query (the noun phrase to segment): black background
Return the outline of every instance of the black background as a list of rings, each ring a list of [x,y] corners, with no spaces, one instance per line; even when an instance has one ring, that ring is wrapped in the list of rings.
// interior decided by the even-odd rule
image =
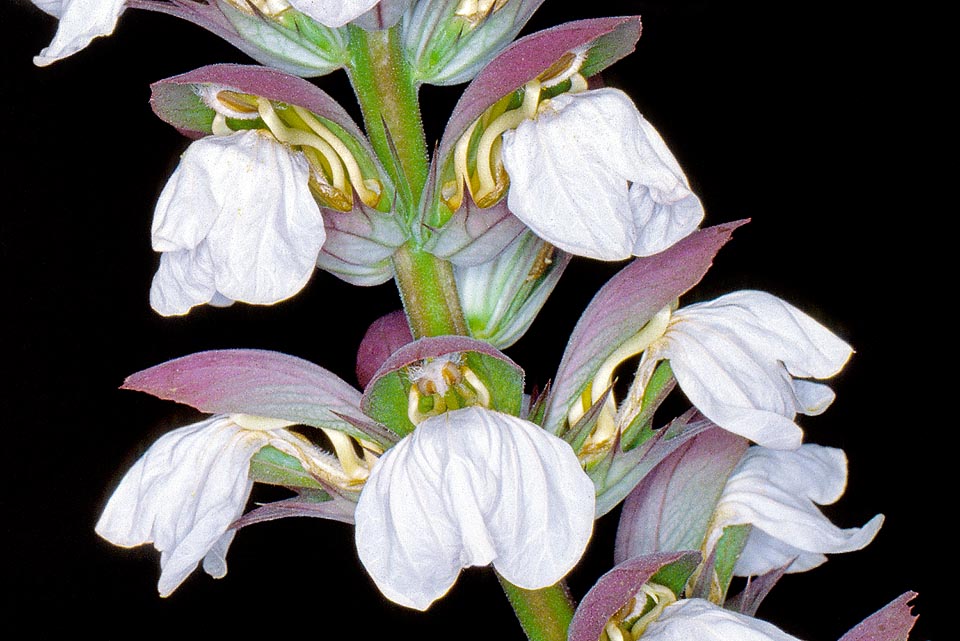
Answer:
[[[424,615],[385,603],[358,565],[349,526],[318,520],[288,520],[244,529],[229,550],[230,574],[216,583],[198,571],[169,600],[156,597],[157,555],[150,546],[124,551],[97,538],[92,527],[121,473],[163,432],[196,419],[189,409],[116,388],[128,373],[204,348],[254,347],[281,350],[317,362],[352,382],[354,351],[368,323],[400,305],[393,284],[359,290],[319,271],[301,295],[278,306],[195,310],[187,318],[161,319],[150,310],[146,294],[158,260],[148,242],[153,203],[187,142],[149,110],[149,83],[209,63],[250,60],[201,28],[161,15],[128,10],[114,35],[49,68],[35,68],[30,61],[54,33],[54,20],[20,0],[2,2],[0,13],[3,160],[0,244],[3,302],[4,514],[6,607],[41,630],[56,620],[112,638],[190,626],[226,633],[261,629],[331,638],[348,629],[361,636],[415,634],[427,639],[453,634],[523,638],[490,570],[467,570],[450,594]],[[801,639],[830,641],[907,589],[919,591],[917,641],[935,636],[938,567],[949,561],[951,536],[941,517],[957,505],[934,452],[941,434],[954,429],[946,399],[927,373],[927,363],[950,359],[949,320],[935,321],[937,303],[925,289],[948,274],[926,269],[928,213],[911,146],[918,137],[905,110],[913,78],[903,66],[906,44],[890,35],[892,19],[904,28],[911,15],[883,15],[826,2],[801,4],[702,1],[597,2],[574,8],[547,1],[527,31],[576,18],[639,12],[645,28],[636,53],[606,73],[607,84],[625,89],[670,145],[707,208],[706,224],[753,218],[720,255],[714,269],[685,302],[707,299],[737,288],[765,289],[805,309],[854,345],[858,354],[832,383],[838,399],[825,416],[802,419],[808,441],[845,448],[850,459],[850,483],[844,499],[826,510],[841,526],[859,526],[879,511],[888,519],[873,545],[860,552],[836,556],[818,570],[785,578],[758,613]],[[566,337],[594,291],[621,266],[577,259],[527,336],[507,352],[526,369],[529,383],[542,385],[555,371]],[[568,581],[579,598],[609,566],[616,515],[600,520],[591,550]],[[422,90],[429,139],[437,139],[459,88]],[[316,81],[353,111],[352,95],[342,73]]]

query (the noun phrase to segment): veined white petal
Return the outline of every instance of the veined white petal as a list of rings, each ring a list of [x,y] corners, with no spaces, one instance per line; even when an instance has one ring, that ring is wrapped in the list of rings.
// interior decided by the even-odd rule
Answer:
[[[508,581],[526,589],[538,589],[559,581],[578,561],[591,534],[594,517],[595,490],[568,444],[526,420],[479,408],[466,408],[427,419],[379,460],[363,490],[356,511],[356,541],[360,559],[382,592],[390,599],[405,606],[423,610],[449,590],[462,568],[492,563]]]
[[[704,210],[698,197],[687,189],[685,194],[657,200],[651,190],[641,182],[636,182],[631,185],[629,192],[630,205],[634,224],[638,231],[638,236],[632,251],[634,256],[650,256],[668,248],[697,229],[704,216]]]
[[[215,576],[222,576],[226,571],[224,557],[232,536],[226,532],[231,523],[240,516],[248,498],[252,484],[248,477],[249,462],[252,456],[271,440],[267,433],[241,429],[224,416],[216,416],[199,423],[172,431],[155,442],[126,474],[109,500],[96,527],[97,534],[118,546],[135,546],[151,542],[161,554],[161,575],[158,586],[161,596],[168,596],[205,558],[205,566]]]
[[[150,292],[150,304],[155,311],[164,316],[184,315],[194,306],[211,302],[217,295],[213,275],[213,268],[208,249],[205,244],[194,251],[180,250],[161,254],[159,267],[152,281]]]
[[[308,187],[310,169],[306,159],[270,137],[250,132],[231,145],[233,152],[230,165],[221,175],[223,180],[232,179],[232,190],[207,237],[214,266],[217,290],[228,298],[256,304],[271,304],[295,294],[307,283],[315,268],[317,257],[326,237],[321,211]]]
[[[43,49],[34,59],[34,65],[45,66],[75,53],[86,47],[96,37],[112,34],[118,19],[124,8],[124,0],[62,0],[58,2],[47,0],[35,1],[33,3],[46,12],[59,18],[57,31],[49,46]]]
[[[358,17],[378,4],[380,0],[288,0],[293,7],[325,26],[337,28],[342,26]]]
[[[656,130],[642,117],[629,97],[620,90],[605,88],[574,94],[562,94],[544,103],[537,117],[504,134],[502,156],[511,184],[507,199],[510,210],[544,239],[571,253],[606,260],[615,260],[658,253],[696,229],[704,215],[699,199],[691,192],[681,168]]]
[[[686,599],[667,606],[657,620],[650,624],[642,636],[643,641],[799,641],[794,637],[785,633],[767,622],[722,608],[708,601],[701,599]]]
[[[156,299],[163,291],[170,304],[153,306],[163,313],[185,314],[190,305],[225,299],[257,304],[272,304],[295,294],[309,281],[326,234],[320,209],[308,188],[310,167],[304,157],[269,136],[250,130],[223,136],[210,136],[192,143],[158,200],[153,226],[153,249],[170,253],[186,251],[198,254],[191,259],[179,258],[181,269],[174,269],[171,258]],[[192,266],[203,260],[203,269]],[[206,251],[210,261],[199,255]]]
[[[648,350],[639,369],[646,373],[659,359],[669,359],[680,387],[698,409],[719,426],[768,447],[792,449],[800,445],[803,432],[793,422],[796,413],[819,413],[826,409],[833,397],[832,392],[823,385],[794,380],[794,376],[825,378],[837,374],[852,353],[850,346],[798,309],[767,293],[755,291],[741,291],[677,310],[664,336]]]
[[[863,548],[872,541],[883,521],[882,515],[877,515],[861,528],[841,529],[832,524],[816,506],[834,503],[845,491],[847,476],[847,460],[842,450],[805,443],[797,450],[787,451],[758,447],[750,448],[728,480],[716,509],[713,527],[707,538],[707,549],[711,549],[726,525],[749,523],[754,527],[734,572],[742,576],[758,575],[786,564],[796,558],[786,572],[800,572],[817,566],[826,560],[825,554],[854,551]]]
[[[504,133],[502,152],[504,166],[510,177],[508,204],[511,211],[542,238],[570,253],[605,260],[618,260],[630,257],[637,235],[631,220],[628,185],[643,159],[634,140],[641,135],[640,116],[626,94],[612,89],[602,89],[574,95],[563,94],[550,100],[549,105],[533,120],[524,121],[515,130]]]

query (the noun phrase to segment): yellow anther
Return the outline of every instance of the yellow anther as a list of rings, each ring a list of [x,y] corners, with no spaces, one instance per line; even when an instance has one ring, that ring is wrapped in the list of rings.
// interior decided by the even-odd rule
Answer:
[[[244,114],[249,118],[256,118],[258,114],[257,97],[225,89],[217,91],[216,96],[217,101],[228,109],[238,114]]]
[[[573,83],[573,76],[578,75],[586,59],[589,48],[585,47],[569,51],[562,56],[552,65],[545,71],[540,74],[538,78],[544,88],[553,87],[558,85],[569,79]]]
[[[408,417],[415,426],[428,417],[464,407],[479,405],[490,407],[491,397],[489,390],[473,370],[461,363],[462,358],[458,353],[426,360],[422,364],[409,366],[407,370],[410,381],[408,396]]]

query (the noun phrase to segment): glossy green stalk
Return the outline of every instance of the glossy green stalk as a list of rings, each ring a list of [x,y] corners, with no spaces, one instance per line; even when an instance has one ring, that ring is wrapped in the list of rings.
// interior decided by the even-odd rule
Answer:
[[[419,225],[420,200],[429,176],[429,160],[415,82],[404,56],[397,27],[382,31],[367,31],[351,25],[349,75],[362,109],[367,133],[375,151],[397,186],[396,211],[409,226]],[[411,240],[394,255],[395,277],[414,337],[468,333],[450,263],[422,250],[419,245],[419,230],[411,228]]]
[[[394,256],[395,277],[414,337],[434,336],[450,334],[468,335],[467,327],[460,304],[451,264],[409,244],[398,249]]]
[[[400,200],[398,204],[406,221],[410,222],[416,218],[420,198],[429,175],[429,161],[417,92],[417,86],[412,77],[410,68],[403,54],[398,27],[382,31],[368,31],[350,25],[349,62],[348,72],[362,110],[367,134],[376,153],[395,182]]]
[[[566,641],[568,629],[574,613],[574,604],[565,586],[561,583],[537,590],[528,590],[515,586],[498,574],[498,577],[506,595],[517,616],[522,628],[530,641]]]

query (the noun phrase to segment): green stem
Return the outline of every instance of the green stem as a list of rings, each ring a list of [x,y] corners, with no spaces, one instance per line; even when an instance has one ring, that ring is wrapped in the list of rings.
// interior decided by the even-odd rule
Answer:
[[[421,195],[429,175],[429,162],[416,85],[403,52],[397,27],[382,31],[367,31],[350,25],[349,62],[348,72],[362,110],[367,134],[376,153],[395,182],[402,202],[398,203],[405,220],[410,221],[415,218]]]
[[[396,273],[395,277],[412,330],[415,338],[450,334],[469,335],[460,304],[451,264],[408,243],[397,250],[393,258]]]
[[[573,616],[574,604],[564,584],[560,583],[537,590],[528,590],[515,586],[498,574],[498,578],[511,605],[516,613],[520,623],[530,641],[566,641],[568,629]]]

